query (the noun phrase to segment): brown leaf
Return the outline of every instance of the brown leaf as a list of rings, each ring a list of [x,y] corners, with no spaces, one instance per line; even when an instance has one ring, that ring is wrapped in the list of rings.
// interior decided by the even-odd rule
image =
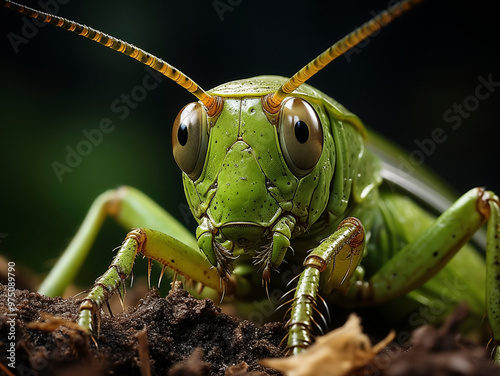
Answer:
[[[360,324],[360,319],[356,315],[351,314],[346,323],[341,327],[317,338],[316,342],[302,353],[298,355],[285,358],[272,358],[264,359],[259,362],[262,365],[273,368],[284,373],[288,376],[340,376],[347,375],[355,369],[364,366],[374,358],[377,353],[393,340],[395,333],[391,332],[386,338],[374,346],[371,346],[369,339],[362,331]]]

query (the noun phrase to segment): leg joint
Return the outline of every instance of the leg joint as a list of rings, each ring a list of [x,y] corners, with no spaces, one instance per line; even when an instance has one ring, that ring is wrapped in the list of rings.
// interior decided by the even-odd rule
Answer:
[[[479,213],[483,216],[485,220],[489,219],[491,215],[491,209],[490,205],[493,204],[500,208],[500,198],[490,191],[487,191],[483,188],[477,188],[477,209]]]
[[[340,229],[345,226],[354,227],[354,233],[350,236],[349,243],[352,248],[358,248],[364,244],[365,238],[365,233],[364,228],[360,220],[354,217],[348,217],[339,224],[338,229]]]
[[[125,239],[125,242],[130,239],[132,239],[136,241],[138,246],[138,249],[140,249],[144,246],[147,239],[146,231],[144,229],[140,228],[136,228],[128,233]]]

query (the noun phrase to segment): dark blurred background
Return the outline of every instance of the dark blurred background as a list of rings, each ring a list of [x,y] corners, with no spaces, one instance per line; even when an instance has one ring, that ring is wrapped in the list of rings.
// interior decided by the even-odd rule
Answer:
[[[140,64],[124,56],[51,26],[31,29],[27,44],[20,44],[16,53],[6,35],[13,33],[23,36],[22,16],[0,8],[0,254],[45,274],[76,231],[92,201],[99,193],[122,184],[138,187],[184,222],[186,206],[179,173],[171,153],[170,139],[171,125],[178,111],[195,98],[167,79],[152,91],[122,120],[111,108],[111,103],[140,86],[147,73]],[[479,76],[500,83],[499,24],[494,0],[459,1],[445,0],[428,0],[383,30],[358,51],[331,64],[308,82],[334,98],[361,117],[364,123],[411,152],[417,148],[414,141],[429,138],[435,128],[442,128],[447,137],[424,161],[460,193],[475,186],[485,186],[500,192],[499,161],[500,87],[494,87],[488,99],[474,101]],[[263,74],[291,75],[334,42],[388,6],[388,0],[354,1],[182,1],[168,2],[90,1],[72,0],[61,6],[53,0],[45,3],[53,9],[58,4],[58,14],[96,28],[134,44],[164,59],[186,73],[206,89],[227,81]],[[87,287],[109,265],[114,247],[120,244],[126,232],[108,221],[85,268],[90,274],[80,276],[78,282]],[[52,167],[54,161],[66,164],[67,146],[74,149],[85,137],[81,131],[96,129],[103,118],[110,118],[116,127],[69,173],[64,173],[60,182]],[[444,112],[465,101],[476,108],[454,130],[443,118]],[[27,5],[40,8],[37,1],[23,1]],[[221,4],[227,5],[226,11],[221,14]],[[187,226],[195,226],[191,218]]]

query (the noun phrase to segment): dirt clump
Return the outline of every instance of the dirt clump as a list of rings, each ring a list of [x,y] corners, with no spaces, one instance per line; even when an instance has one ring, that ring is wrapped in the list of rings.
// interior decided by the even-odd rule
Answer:
[[[78,329],[75,323],[78,313],[79,301],[75,299],[51,298],[24,290],[15,290],[16,313],[11,313],[6,303],[7,287],[0,284],[0,363],[9,365],[9,333],[15,337],[15,371],[8,369],[15,374],[52,375],[140,375],[149,372],[153,375],[225,375],[227,370],[231,374],[278,375],[278,372],[258,365],[257,361],[262,358],[282,356],[279,344],[284,334],[283,325],[279,323],[270,323],[260,327],[248,321],[239,321],[225,314],[209,299],[196,300],[181,288],[172,289],[167,298],[162,298],[156,289],[151,290],[138,304],[112,316],[106,312],[101,315],[100,335],[96,342],[98,347]],[[15,327],[10,324],[15,318]]]
[[[269,323],[261,326],[226,315],[209,299],[197,300],[182,288],[173,288],[165,299],[154,289],[149,291],[136,305],[114,315],[105,312],[101,313],[100,333],[95,343],[75,323],[78,315],[79,299],[50,298],[27,290],[9,290],[7,286],[0,284],[0,375],[30,375],[71,376],[132,375],[203,376],[208,375],[239,376],[250,375],[254,376],[281,375],[278,371],[263,366],[258,363],[260,359],[282,357],[282,350],[279,345],[285,334],[283,323]],[[427,375],[458,376],[500,376],[500,367],[493,364],[484,346],[466,342],[457,335],[459,327],[467,312],[462,306],[438,329],[426,325],[413,331],[410,341],[405,345],[388,346],[367,364],[348,375],[415,376]],[[306,375],[320,376],[312,364]],[[363,331],[369,335],[373,329],[368,324]]]

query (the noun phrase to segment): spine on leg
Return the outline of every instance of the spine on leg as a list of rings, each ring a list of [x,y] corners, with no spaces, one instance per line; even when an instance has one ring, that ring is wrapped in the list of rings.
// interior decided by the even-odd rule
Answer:
[[[299,353],[310,345],[313,340],[311,335],[312,325],[312,320],[315,308],[319,283],[320,273],[319,269],[312,267],[307,267],[302,273],[297,286],[291,309],[291,316],[286,325],[288,332],[288,339],[286,348],[286,352],[295,354]]]
[[[113,295],[115,291],[119,292],[122,305],[125,294],[125,289],[124,280],[131,274],[137,252],[142,248],[146,240],[146,236],[143,229],[135,229],[128,234],[108,270],[95,282],[94,286],[81,304],[78,322],[82,327],[90,333],[94,332],[94,316],[97,316],[97,323],[99,327],[99,312],[103,303]]]

